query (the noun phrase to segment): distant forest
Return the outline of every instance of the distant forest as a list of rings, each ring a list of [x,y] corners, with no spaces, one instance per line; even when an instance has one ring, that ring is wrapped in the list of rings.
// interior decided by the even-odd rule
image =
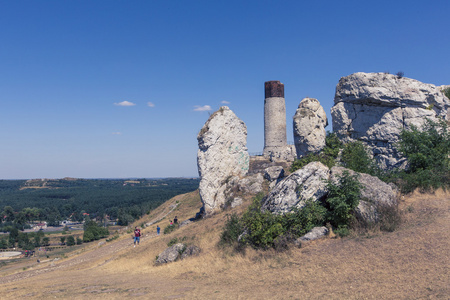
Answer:
[[[89,213],[89,218],[104,219],[106,215],[111,220],[118,220],[120,225],[125,225],[142,216],[174,196],[196,190],[199,184],[199,179],[174,178],[158,179],[80,179],[67,178],[63,179],[11,180],[0,180],[0,210],[2,214],[0,220],[0,227],[8,227],[13,226],[19,229],[23,229],[25,225],[31,221],[47,221],[49,225],[56,225],[63,220],[82,221]]]

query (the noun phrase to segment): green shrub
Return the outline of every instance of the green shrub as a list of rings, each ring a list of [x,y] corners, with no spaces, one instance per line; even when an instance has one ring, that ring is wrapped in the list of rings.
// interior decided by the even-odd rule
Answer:
[[[76,244],[75,239],[73,236],[68,236],[67,239],[67,243],[66,241],[67,246],[74,246]]]
[[[293,236],[298,237],[304,235],[314,227],[323,225],[326,219],[327,209],[318,202],[308,199],[305,204],[301,209],[295,208],[289,213],[283,215],[282,220],[283,228]]]
[[[339,227],[334,230],[334,233],[339,236],[341,237],[345,237],[349,235],[350,233],[350,231],[347,225],[340,225]]]
[[[234,213],[231,215],[227,215],[227,221],[226,221],[224,229],[221,235],[220,242],[221,245],[230,245],[239,240],[238,239],[238,238],[242,233],[244,231],[241,223],[241,219],[237,216],[238,215]]]
[[[444,93],[446,97],[450,99],[450,87],[445,89],[444,88],[443,93]]]
[[[242,217],[242,221],[247,234],[243,235],[241,242],[245,244],[249,244],[256,248],[261,248],[266,249],[273,245],[275,239],[284,232],[279,215],[272,214],[270,211],[261,211],[261,203],[262,197],[255,197],[254,201]]]
[[[329,198],[324,206],[319,201],[307,200],[301,209],[295,208],[290,212],[283,214],[272,214],[271,212],[261,209],[262,203],[263,195],[261,194],[254,198],[253,202],[248,208],[241,218],[235,214],[229,215],[220,239],[219,245],[233,245],[237,251],[248,245],[256,248],[263,249],[274,248],[279,251],[286,250],[291,241],[305,234],[314,227],[319,226],[323,226],[327,221],[337,228],[341,236],[345,235],[349,221],[353,215],[353,211],[359,202],[360,190],[360,185],[355,176],[350,176],[348,172],[344,172],[342,176],[338,178],[338,183],[328,182],[328,188],[330,189]]]
[[[174,224],[170,225],[168,225],[168,226],[164,228],[163,232],[164,234],[168,234],[174,231],[178,226],[177,226]]]
[[[341,161],[343,166],[356,172],[362,173],[366,173],[372,175],[376,175],[376,169],[377,169],[375,161],[370,157],[366,148],[362,142],[358,141],[356,141],[345,144],[341,157]]]
[[[427,119],[421,131],[416,126],[411,126],[411,130],[403,130],[400,135],[399,150],[407,159],[408,163],[407,169],[399,174],[401,188],[403,192],[410,192],[419,187],[422,191],[441,188],[447,189],[450,184],[450,135],[448,126],[446,122],[442,120],[435,122]]]
[[[328,181],[327,188],[329,192],[326,201],[327,207],[328,205],[327,221],[336,228],[340,226],[347,226],[352,218],[354,210],[359,204],[361,184],[359,182],[356,175],[350,175],[348,171],[344,171],[341,176],[338,176],[338,182],[337,184],[332,181]]]
[[[167,245],[168,247],[172,247],[171,246],[178,243],[179,241],[177,237],[176,237],[172,239],[171,239]]]

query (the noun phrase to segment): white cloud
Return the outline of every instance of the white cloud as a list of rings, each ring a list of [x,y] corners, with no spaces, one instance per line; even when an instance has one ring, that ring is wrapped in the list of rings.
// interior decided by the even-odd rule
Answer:
[[[197,105],[195,106],[194,107],[194,111],[211,111],[212,109],[210,105],[199,106]]]
[[[230,102],[223,100],[225,101],[221,101],[222,104],[230,104]]]
[[[121,101],[123,102],[115,103],[114,104],[114,105],[119,106],[134,106],[137,104],[127,101]]]
[[[148,102],[147,105],[149,107],[153,107],[156,105],[154,103],[150,102]]]
[[[120,135],[123,133],[119,132],[114,132],[111,134],[116,135]]]

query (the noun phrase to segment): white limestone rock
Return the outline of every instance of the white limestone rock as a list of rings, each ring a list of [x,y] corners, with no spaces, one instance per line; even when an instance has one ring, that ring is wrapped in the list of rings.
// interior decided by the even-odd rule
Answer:
[[[315,227],[310,231],[303,236],[298,239],[301,241],[309,241],[319,239],[324,237],[328,234],[329,230],[324,226],[320,227]]]
[[[247,174],[249,167],[249,156],[246,145],[247,133],[246,126],[228,107],[224,106],[212,114],[199,133],[197,138],[199,147],[197,159],[198,168],[201,179],[199,186],[200,196],[204,205],[205,213],[209,214],[223,207],[226,201],[225,190],[227,186],[227,182],[234,176],[241,178]]]
[[[359,140],[368,145],[381,167],[387,169],[405,166],[405,161],[395,147],[399,139],[399,135],[402,129],[409,129],[411,124],[420,128],[424,123],[426,118],[436,121],[439,117],[449,119],[450,100],[446,98],[439,88],[431,84],[426,84],[416,80],[383,73],[357,73],[341,78],[336,88],[334,104],[331,110],[333,130],[343,142]]]
[[[173,262],[177,260],[182,255],[179,253],[183,253],[186,248],[186,246],[182,243],[177,243],[166,249],[158,255],[158,257],[156,260],[156,264],[163,264]]]
[[[262,209],[270,211],[274,213],[285,213],[290,211],[295,207],[301,208],[305,205],[306,201],[311,198],[315,201],[322,199],[327,193],[325,180],[329,179],[330,170],[326,166],[319,162],[312,162],[302,168],[296,171],[278,183],[271,191],[265,199],[263,204]]]
[[[297,158],[300,158],[312,152],[318,152],[325,147],[325,143],[326,133],[325,128],[328,124],[328,122],[325,111],[317,99],[311,98],[304,98],[300,103],[293,119],[294,142],[295,144]]]

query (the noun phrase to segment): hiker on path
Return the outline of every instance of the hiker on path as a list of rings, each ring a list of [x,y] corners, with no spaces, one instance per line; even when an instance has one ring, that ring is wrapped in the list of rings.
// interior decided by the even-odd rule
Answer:
[[[176,215],[173,221],[174,224],[177,224],[178,223],[178,219]]]
[[[136,225],[134,232],[134,248],[136,245],[136,241],[139,246],[140,240],[141,232],[139,228]]]
[[[160,235],[160,228],[158,224],[157,227],[157,235]]]

